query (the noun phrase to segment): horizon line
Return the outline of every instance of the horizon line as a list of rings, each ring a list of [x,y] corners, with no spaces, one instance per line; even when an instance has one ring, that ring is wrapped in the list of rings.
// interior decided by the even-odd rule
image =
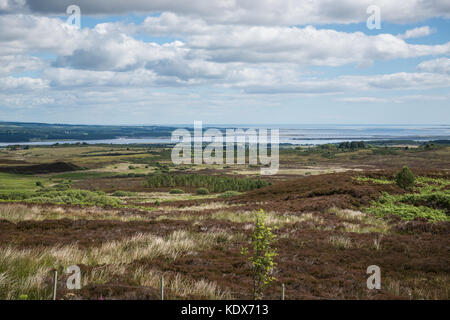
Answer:
[[[341,126],[362,126],[360,125],[369,126],[445,126],[450,126],[449,124],[417,123],[211,123],[203,122],[203,125],[211,126],[215,125],[220,126],[251,126],[268,125],[273,126],[278,125],[282,126],[293,125],[320,125],[324,126],[328,125]],[[19,121],[8,121],[0,120],[0,123],[10,123],[33,124],[56,125],[79,126],[127,126],[125,127],[141,126],[193,126],[194,121],[191,123],[170,123],[148,124],[94,124],[72,123],[53,122]]]

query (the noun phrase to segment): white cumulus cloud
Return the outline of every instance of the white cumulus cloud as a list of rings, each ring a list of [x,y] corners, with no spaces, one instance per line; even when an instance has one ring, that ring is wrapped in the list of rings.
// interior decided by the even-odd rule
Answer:
[[[424,37],[432,34],[436,32],[436,29],[431,28],[428,26],[422,26],[424,27],[419,27],[412,29],[408,30],[404,33],[397,36],[401,39],[407,39]]]
[[[425,61],[419,64],[418,66],[418,70],[426,72],[439,73],[450,74],[450,58],[439,58],[437,59]]]

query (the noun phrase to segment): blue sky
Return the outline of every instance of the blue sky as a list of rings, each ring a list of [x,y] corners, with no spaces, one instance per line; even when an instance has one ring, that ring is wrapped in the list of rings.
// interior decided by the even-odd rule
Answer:
[[[450,124],[450,4],[446,1],[434,0],[431,6],[415,0],[407,0],[397,4],[381,0],[333,2],[324,0],[278,1],[234,1],[228,2],[197,0],[190,2],[129,0],[126,6],[118,0],[80,1],[51,0],[38,2],[7,0],[0,4],[0,120],[92,124],[159,124],[190,123],[198,119],[205,123],[290,124]],[[368,16],[366,10],[369,5],[376,5],[380,10],[381,29],[370,30],[366,23]],[[67,23],[66,7],[70,4],[77,4],[81,11],[81,28]]]

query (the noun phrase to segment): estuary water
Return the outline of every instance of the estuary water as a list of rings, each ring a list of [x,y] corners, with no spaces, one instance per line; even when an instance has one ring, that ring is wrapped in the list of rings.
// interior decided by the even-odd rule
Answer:
[[[204,125],[203,130],[210,128],[216,128],[221,130],[225,136],[225,129],[230,128],[240,128],[244,130],[248,128],[259,129],[272,129],[279,129],[280,139],[280,143],[284,143],[300,145],[311,145],[331,143],[337,143],[345,141],[402,140],[428,141],[433,140],[450,140],[450,125],[285,125],[231,125]],[[96,144],[160,144],[171,143],[170,137],[143,137],[137,138],[119,137],[114,139],[90,140],[72,140],[40,141],[26,142],[4,143],[0,142],[0,146],[17,145],[51,145],[57,143],[62,144],[66,143],[71,144],[79,143]],[[192,128],[192,125],[173,125],[177,127]]]

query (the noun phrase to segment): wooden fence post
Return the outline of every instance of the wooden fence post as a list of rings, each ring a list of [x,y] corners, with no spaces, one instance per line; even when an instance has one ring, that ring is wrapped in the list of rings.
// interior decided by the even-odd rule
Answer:
[[[164,278],[165,277],[161,276],[160,281],[160,292],[161,300],[164,300]]]
[[[56,300],[57,292],[57,277],[58,273],[57,270],[54,270],[53,285],[53,289],[52,296],[53,300]]]

